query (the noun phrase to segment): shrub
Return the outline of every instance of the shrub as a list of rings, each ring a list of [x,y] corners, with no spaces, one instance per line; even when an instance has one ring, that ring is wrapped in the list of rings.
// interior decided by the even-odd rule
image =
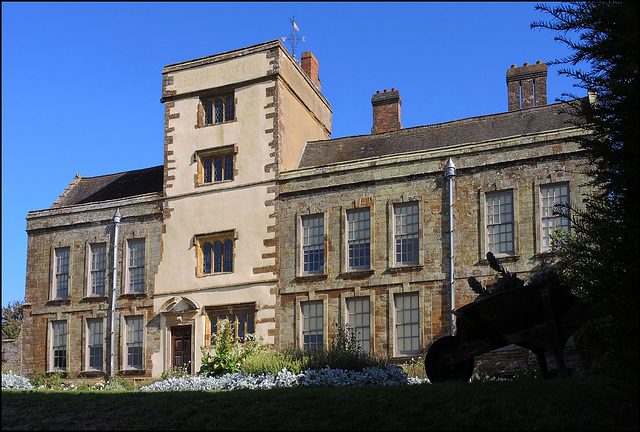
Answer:
[[[263,348],[247,358],[241,366],[241,372],[245,375],[252,375],[256,376],[266,374],[278,375],[276,374],[284,369],[296,374],[300,373],[303,369],[304,357],[302,351],[289,348],[279,351],[269,348]]]
[[[218,322],[218,333],[212,335],[214,350],[213,356],[206,347],[202,346],[201,349],[203,356],[199,373],[203,375],[217,377],[229,373],[239,372],[242,364],[247,358],[258,350],[259,344],[252,335],[247,335],[245,343],[243,343],[235,336],[236,332],[237,322],[231,323],[228,320],[224,319]]]

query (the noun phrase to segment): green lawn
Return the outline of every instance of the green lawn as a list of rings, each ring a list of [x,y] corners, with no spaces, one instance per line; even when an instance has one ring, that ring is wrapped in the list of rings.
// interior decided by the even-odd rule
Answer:
[[[586,378],[500,382],[449,383],[436,385],[297,388],[266,390],[242,390],[218,392],[160,392],[6,391],[2,391],[2,429],[222,429],[408,429],[437,430],[450,429],[617,430],[638,430],[638,386],[596,377]]]

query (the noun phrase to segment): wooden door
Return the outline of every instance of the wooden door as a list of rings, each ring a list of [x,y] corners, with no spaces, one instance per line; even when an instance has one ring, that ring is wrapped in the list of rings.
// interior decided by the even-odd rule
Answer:
[[[172,366],[177,367],[182,367],[186,365],[188,373],[191,373],[191,326],[176,326],[171,328],[172,340]]]

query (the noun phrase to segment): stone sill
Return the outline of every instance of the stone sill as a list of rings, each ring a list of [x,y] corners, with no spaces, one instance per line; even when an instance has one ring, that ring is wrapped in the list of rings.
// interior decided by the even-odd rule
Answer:
[[[320,274],[316,275],[306,275],[298,276],[293,280],[297,283],[301,283],[314,282],[325,280],[328,278],[328,274]]]
[[[71,299],[67,298],[68,299],[56,299],[48,300],[45,304],[45,306],[60,306],[64,305],[69,306],[71,303]]]
[[[82,303],[93,303],[106,302],[109,298],[105,296],[87,296],[89,297],[84,297],[79,301]]]
[[[349,271],[341,273],[339,277],[343,279],[357,279],[366,278],[371,276],[375,273],[375,269],[369,269],[367,270],[359,270]]]
[[[422,271],[423,270],[425,266],[422,264],[418,265],[405,266],[395,267],[390,267],[388,270],[389,273],[393,273],[408,272]]]
[[[121,369],[118,373],[124,376],[142,376],[146,375],[147,371],[146,369]]]
[[[147,298],[147,294],[145,293],[125,293],[127,294],[122,294],[118,296],[118,299],[143,299]]]

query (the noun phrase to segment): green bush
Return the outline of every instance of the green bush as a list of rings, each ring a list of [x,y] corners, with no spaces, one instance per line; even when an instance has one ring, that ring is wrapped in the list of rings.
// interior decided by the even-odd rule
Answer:
[[[258,375],[270,373],[275,375],[284,368],[293,373],[299,373],[308,369],[319,370],[328,366],[333,369],[360,371],[367,367],[384,367],[389,363],[386,357],[376,356],[363,352],[357,340],[355,329],[347,327],[339,327],[336,323],[337,331],[328,349],[308,349],[302,350],[293,348],[289,348],[279,351],[271,349],[260,349],[246,359],[242,365],[241,370],[245,375]]]
[[[245,360],[259,349],[259,341],[256,341],[253,335],[247,335],[245,343],[243,343],[235,336],[236,332],[237,322],[231,323],[226,319],[218,321],[218,332],[212,335],[214,350],[213,354],[204,346],[200,347],[203,355],[201,366],[199,374],[217,377],[229,373],[239,372],[242,364]]]

